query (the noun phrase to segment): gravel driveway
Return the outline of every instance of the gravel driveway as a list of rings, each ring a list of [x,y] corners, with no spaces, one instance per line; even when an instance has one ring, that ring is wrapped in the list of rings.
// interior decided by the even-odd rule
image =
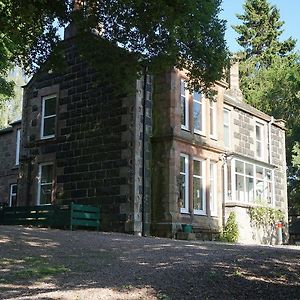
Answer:
[[[144,238],[125,234],[79,231],[68,231],[12,226],[0,226],[0,299],[141,299],[289,299],[300,299],[300,247],[287,247],[247,246],[208,242],[194,242],[155,238]]]

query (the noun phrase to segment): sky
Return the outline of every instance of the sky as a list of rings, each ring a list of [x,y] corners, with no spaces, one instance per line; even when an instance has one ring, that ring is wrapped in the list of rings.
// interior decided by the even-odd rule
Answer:
[[[300,52],[300,17],[299,13],[300,9],[300,0],[268,0],[271,4],[276,6],[279,9],[280,13],[281,20],[285,22],[283,26],[284,32],[282,35],[282,39],[286,39],[290,37],[297,40],[296,50]],[[237,13],[242,14],[244,13],[243,6],[244,0],[223,0],[222,7],[223,10],[220,15],[220,18],[227,20],[227,28],[225,36],[229,50],[232,52],[237,52],[235,51],[241,50],[239,46],[236,41],[237,35],[231,26],[240,24],[240,22],[236,16]]]

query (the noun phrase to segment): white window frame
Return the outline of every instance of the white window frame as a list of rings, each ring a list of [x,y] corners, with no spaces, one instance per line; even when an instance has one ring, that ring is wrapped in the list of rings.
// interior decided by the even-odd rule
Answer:
[[[181,207],[180,210],[181,213],[189,213],[189,156],[181,153],[180,156],[180,165],[181,163],[181,158],[184,158],[185,169],[185,173],[181,172],[181,169],[180,172],[180,176],[183,175],[184,175],[185,180],[184,185],[185,183],[185,200],[184,207]],[[181,189],[181,186],[180,187]]]
[[[225,107],[223,109],[223,136],[224,148],[229,149],[231,144],[230,128],[230,124],[231,110]],[[225,127],[229,128],[228,129],[228,141],[229,145],[225,145]],[[228,124],[225,123],[225,117],[224,119],[225,112],[228,113]]]
[[[216,99],[209,99],[209,106],[210,114],[209,112],[210,120],[210,138],[215,139],[216,141],[217,137],[217,125],[216,121],[217,113],[216,114],[217,107],[217,103]]]
[[[17,188],[17,184],[16,183],[12,183],[11,185],[10,183],[10,187],[9,202],[9,207],[12,207],[12,198],[13,196],[17,197],[17,192],[15,193],[13,193],[13,187],[16,186]]]
[[[205,173],[206,167],[205,161],[204,159],[200,159],[196,157],[193,157],[193,172],[192,176],[193,180],[194,183],[194,178],[201,179],[202,179],[202,192],[203,210],[200,210],[194,209],[194,198],[193,201],[193,206],[194,214],[197,215],[206,215],[206,175],[206,171]],[[199,175],[195,175],[194,172],[194,161],[198,161],[202,164],[201,169],[203,172],[203,174]],[[193,189],[194,191],[194,187],[193,185]]]
[[[200,115],[201,121],[201,126],[202,130],[196,129],[195,126],[195,122],[193,122],[193,127],[194,133],[199,134],[205,136],[205,126],[206,122],[205,113],[205,100],[204,95],[200,92],[196,92],[200,94],[200,101],[196,100],[194,97],[194,91],[193,93],[193,120],[194,118],[194,103],[196,103],[200,105],[201,107],[201,117]]]
[[[42,185],[41,181],[42,177],[42,169],[44,166],[51,165],[53,166],[53,172],[54,170],[54,164],[51,162],[46,162],[48,163],[43,163],[39,164],[38,175],[38,187],[37,192],[38,190],[37,197],[37,205],[41,205],[40,202],[41,187]],[[51,185],[52,183],[51,191],[51,195],[53,191],[53,177],[52,180]],[[47,203],[45,204],[41,204],[44,205],[51,205],[51,203]],[[52,194],[51,196],[51,201],[52,199]],[[54,175],[53,173],[52,175]],[[48,182],[47,184],[49,184]]]
[[[209,184],[210,191],[209,195],[210,211],[212,216],[217,216],[218,214],[218,208],[217,203],[218,205],[217,198],[217,186],[218,182],[217,177],[217,162],[212,160],[210,162],[210,186]]]
[[[20,162],[20,141],[21,133],[21,129],[17,129],[16,134],[16,159],[15,163],[17,167],[18,166]]]
[[[181,102],[183,97],[184,99],[184,114],[185,118],[184,120],[184,124],[182,124],[181,117],[183,112],[181,111],[180,117],[181,127],[181,128],[185,130],[189,130],[189,90],[188,92],[186,81],[183,79],[181,79],[180,82],[180,110],[181,108]],[[184,88],[184,94],[182,94],[182,85]]]
[[[264,187],[264,192],[263,201],[267,201],[267,199],[266,195],[267,191],[265,187],[267,182],[271,183],[271,189],[272,187],[271,196],[272,197],[270,203],[266,202],[264,202],[268,205],[273,206],[275,205],[275,201],[274,178],[274,169],[249,161],[237,158],[234,158],[233,160],[232,158],[231,169],[232,195],[231,201],[229,198],[227,202],[233,202],[249,204],[256,204],[258,200],[257,197],[257,182],[258,178],[256,176],[256,167],[259,167],[263,169],[263,179],[262,179]],[[242,201],[236,198],[236,184],[235,175],[237,174],[243,176],[244,184],[244,200]],[[246,178],[250,178],[249,177],[253,178],[254,192],[254,197],[253,202],[245,201],[246,187]],[[242,162],[244,167],[244,171],[242,175],[242,173],[237,173],[235,170],[237,161]],[[245,170],[246,164],[252,165],[253,169],[253,176],[247,176]],[[266,177],[266,170],[270,170],[271,172],[271,180],[267,180]]]
[[[265,133],[265,124],[262,122],[256,120],[255,123],[255,156],[257,159],[264,160],[265,156],[265,149],[264,145]],[[260,129],[261,134],[261,138],[260,141],[257,137],[256,131],[256,127],[259,127]],[[260,145],[260,155],[257,154],[257,146],[258,142]]]
[[[44,96],[42,98],[42,110],[41,125],[41,129],[40,133],[41,135],[41,139],[47,139],[55,137],[55,132],[54,134],[45,136],[44,133],[44,125],[45,119],[51,118],[55,117],[55,124],[56,122],[56,118],[57,114],[56,114],[45,116],[45,101],[50,100],[48,99],[56,98],[56,102],[57,100],[57,95],[55,94],[50,94],[52,95]]]

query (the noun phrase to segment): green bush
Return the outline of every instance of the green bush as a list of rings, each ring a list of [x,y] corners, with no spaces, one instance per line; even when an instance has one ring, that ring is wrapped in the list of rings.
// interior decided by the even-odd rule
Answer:
[[[229,242],[233,243],[237,242],[239,233],[238,232],[238,226],[236,220],[236,216],[234,212],[231,212],[229,216],[225,226],[221,235],[221,241]]]

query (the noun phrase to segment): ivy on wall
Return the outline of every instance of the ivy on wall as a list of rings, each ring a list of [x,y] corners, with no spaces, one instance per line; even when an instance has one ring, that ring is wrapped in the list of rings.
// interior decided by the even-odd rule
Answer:
[[[284,214],[281,210],[270,207],[264,206],[254,206],[256,207],[251,207],[249,208],[249,212],[251,223],[257,227],[261,227],[270,225],[274,224],[279,221],[282,221],[284,218]]]

